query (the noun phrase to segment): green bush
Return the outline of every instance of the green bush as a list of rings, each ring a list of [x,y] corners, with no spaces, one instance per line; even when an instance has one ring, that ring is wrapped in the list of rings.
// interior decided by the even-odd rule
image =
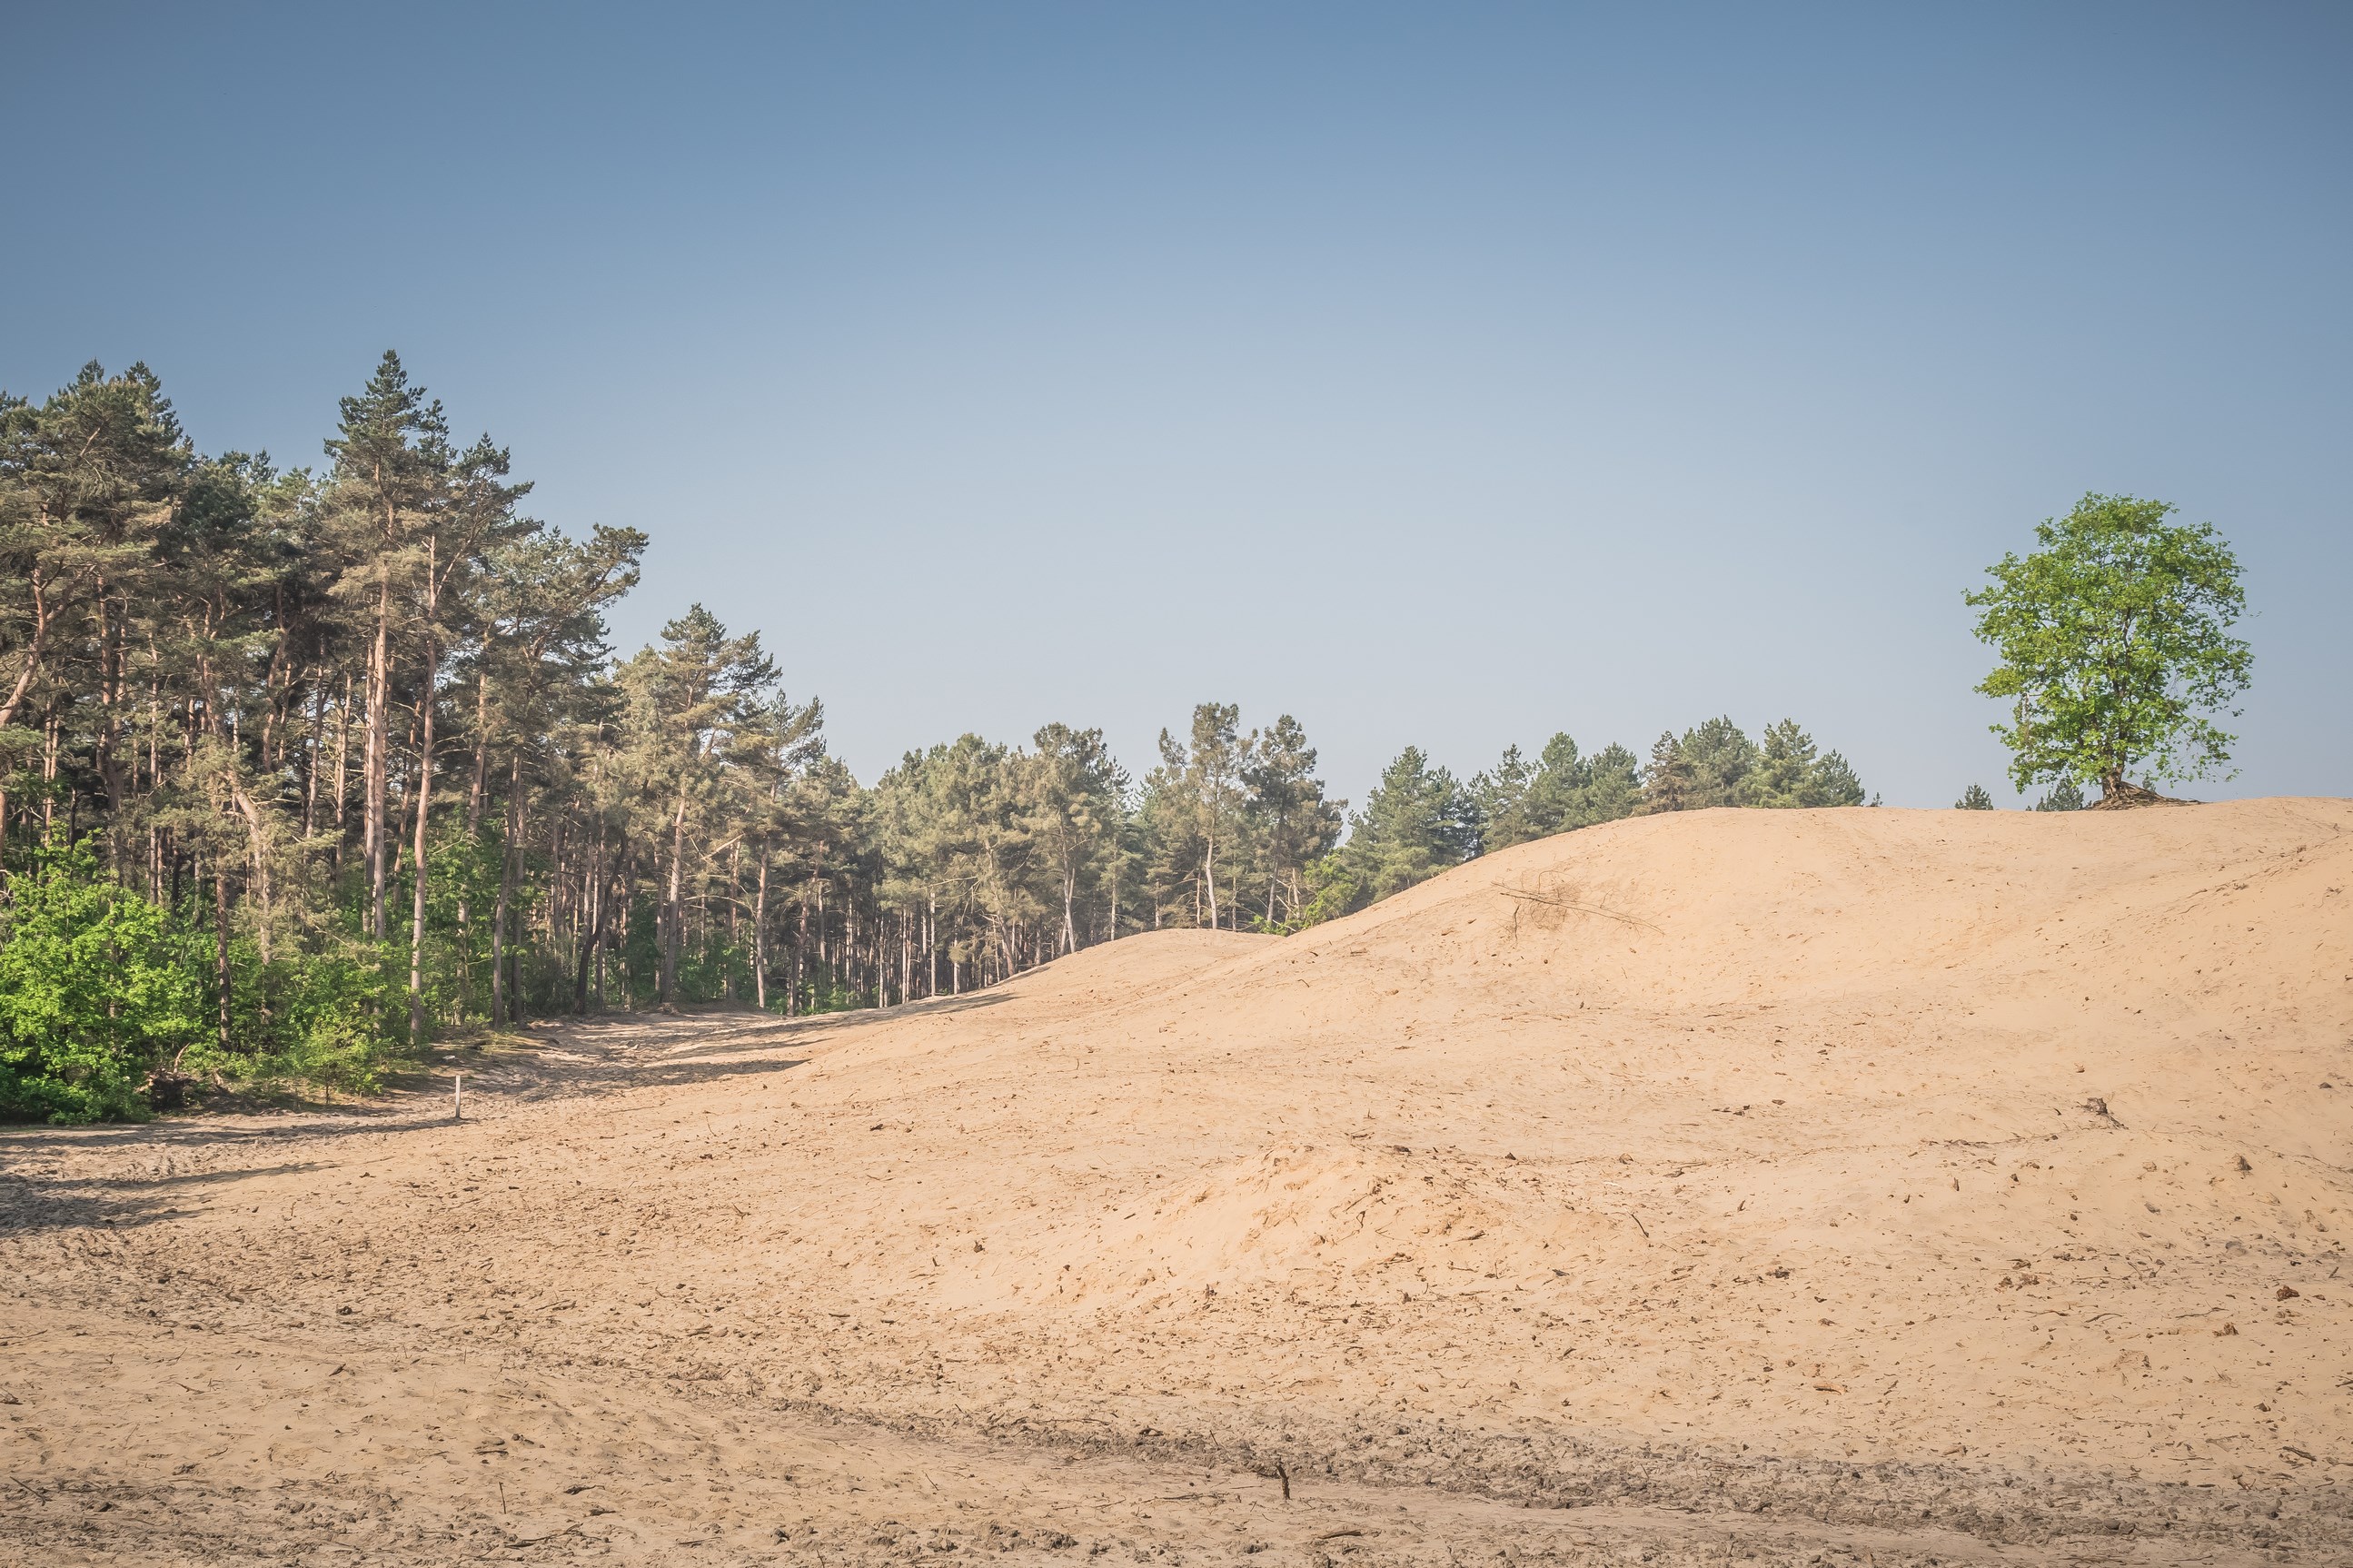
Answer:
[[[190,1049],[180,1064],[193,1074],[258,1085],[290,1079],[353,1093],[372,1093],[381,1089],[385,1067],[406,1048],[405,973],[397,977],[399,954],[353,942],[347,950],[280,955],[264,963],[249,939],[240,937],[231,944],[230,1048],[223,1053],[214,1034]]]
[[[406,1052],[405,957],[395,947],[328,932],[304,949],[262,958],[252,933],[240,931],[229,942],[228,1046],[221,1045],[216,946],[209,910],[192,905],[174,915],[111,879],[86,842],[36,849],[0,895],[0,1116],[73,1123],[146,1115],[149,1076],[165,1068],[223,1084],[265,1085],[290,1081],[364,1095],[381,1089],[385,1070]]]
[[[28,868],[8,877],[0,913],[0,1114],[71,1123],[144,1114],[142,1087],[150,1068],[167,1057],[204,1038],[206,1024],[206,988],[183,961],[164,911],[105,877],[87,843],[37,849]]]

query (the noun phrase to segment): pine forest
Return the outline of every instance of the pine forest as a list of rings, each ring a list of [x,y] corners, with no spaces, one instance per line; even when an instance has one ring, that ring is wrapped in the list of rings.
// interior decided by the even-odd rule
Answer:
[[[195,452],[153,374],[90,367],[46,401],[0,396],[0,1115],[68,1121],[133,1116],[230,1089],[366,1094],[432,1046],[557,1016],[722,1004],[795,1014],[881,1006],[981,989],[1077,948],[1168,926],[1282,932],[1353,911],[1486,851],[1637,814],[1720,806],[1860,806],[1866,794],[1848,763],[1786,719],[1754,740],[1725,717],[1661,735],[1644,756],[1614,743],[1588,753],[1565,733],[1464,781],[1408,747],[1356,810],[1327,795],[1308,734],[1289,714],[1248,726],[1237,706],[1206,701],[1167,731],[1140,777],[1110,753],[1101,730],[1051,722],[1018,744],[965,735],[912,752],[869,784],[827,751],[822,704],[788,688],[760,637],[688,605],[648,647],[617,657],[605,616],[635,583],[648,536],[619,527],[573,539],[533,520],[504,447],[454,438],[443,411],[391,353],[339,411],[321,467],[280,468],[263,455]]]

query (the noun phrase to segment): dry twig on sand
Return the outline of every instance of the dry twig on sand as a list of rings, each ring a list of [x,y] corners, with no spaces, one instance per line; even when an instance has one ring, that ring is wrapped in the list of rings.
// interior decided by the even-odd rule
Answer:
[[[1589,905],[1538,889],[1505,887],[1497,889],[1515,901],[1514,919],[1516,922],[1518,904],[1534,903],[1579,913],[1592,915],[1663,934],[1661,928],[1653,922],[1594,905]]]

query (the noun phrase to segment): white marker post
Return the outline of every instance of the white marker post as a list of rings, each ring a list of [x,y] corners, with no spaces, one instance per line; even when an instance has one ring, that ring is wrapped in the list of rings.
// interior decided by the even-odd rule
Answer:
[[[462,1121],[462,1072],[453,1075],[453,1121]]]

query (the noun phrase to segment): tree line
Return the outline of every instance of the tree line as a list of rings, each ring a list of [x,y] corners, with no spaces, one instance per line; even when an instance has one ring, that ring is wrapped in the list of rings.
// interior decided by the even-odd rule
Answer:
[[[1662,736],[1644,760],[1617,744],[1586,755],[1567,734],[1462,782],[1409,747],[1354,814],[1326,794],[1307,734],[1291,715],[1249,729],[1233,704],[1202,703],[1134,778],[1093,730],[1050,723],[1017,746],[968,736],[914,752],[866,785],[826,749],[822,704],[787,696],[756,632],[733,632],[696,605],[628,658],[609,649],[605,613],[635,584],[647,536],[617,527],[571,539],[529,516],[505,447],[454,439],[444,411],[391,354],[341,406],[320,468],[279,468],[263,453],[198,454],[150,371],[89,368],[47,400],[0,400],[0,1111],[74,1120],[128,1113],[195,1087],[288,1079],[363,1091],[438,1035],[550,1016],[729,1001],[789,1014],[891,1005],[985,987],[1075,948],[1170,925],[1282,932],[1351,911],[1488,850],[1647,811],[1862,804],[1853,769],[1787,720],[1753,741],[1727,718]]]

